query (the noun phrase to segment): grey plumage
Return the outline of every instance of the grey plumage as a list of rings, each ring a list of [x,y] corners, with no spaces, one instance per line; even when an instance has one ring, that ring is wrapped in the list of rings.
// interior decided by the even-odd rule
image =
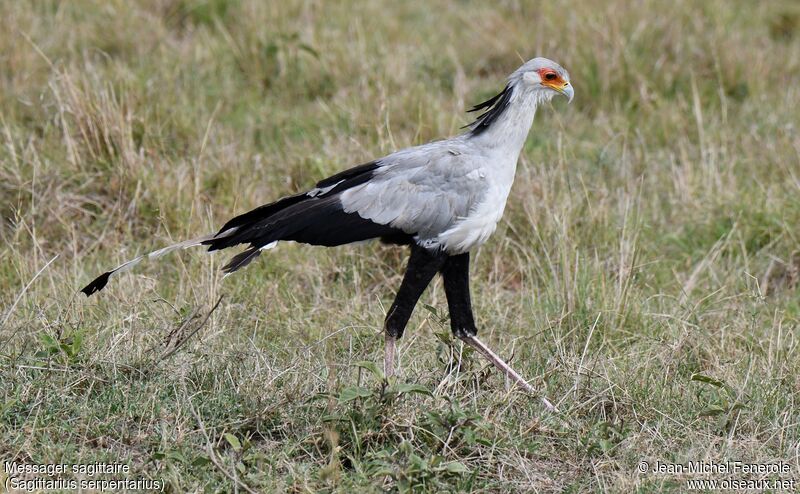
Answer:
[[[556,93],[535,91],[521,83],[523,75],[539,66],[553,64],[567,78],[566,71],[546,59],[534,59],[512,74],[503,92],[474,108],[488,110],[472,124],[470,131],[452,138],[402,150],[377,161],[378,167],[369,181],[343,192],[340,198],[345,210],[378,223],[390,225],[412,235],[418,244],[427,248],[439,248],[450,254],[463,253],[484,243],[494,230],[501,216],[512,184],[518,158],[538,106],[542,101],[550,99]]]

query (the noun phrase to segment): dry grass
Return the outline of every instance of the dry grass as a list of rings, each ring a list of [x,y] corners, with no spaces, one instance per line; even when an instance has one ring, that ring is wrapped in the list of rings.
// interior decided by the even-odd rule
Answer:
[[[245,489],[302,492],[367,490],[584,491],[681,490],[682,478],[636,472],[639,460],[787,460],[798,473],[798,283],[800,206],[800,11],[794,2],[657,1],[553,2],[296,2],[152,0],[154,1],[0,2],[0,301],[0,377],[0,460],[74,463],[121,459],[139,476],[164,479],[170,492]],[[365,363],[382,359],[381,323],[404,261],[404,251],[377,245],[325,249],[283,245],[237,276],[219,280],[220,257],[187,252],[119,277],[104,293],[87,300],[75,292],[95,274],[136,253],[213,230],[232,214],[303,188],[325,175],[405,146],[455,133],[468,119],[463,109],[499,88],[505,75],[534,54],[548,56],[568,67],[578,96],[570,107],[558,102],[537,114],[504,219],[493,240],[476,254],[474,295],[481,334],[560,405],[560,417],[547,416],[536,402],[511,390],[474,355],[465,355],[459,373],[447,375],[461,348],[448,341],[443,291],[437,283],[425,296],[401,345],[401,388],[385,390]],[[222,294],[225,298],[204,325],[202,319]]]

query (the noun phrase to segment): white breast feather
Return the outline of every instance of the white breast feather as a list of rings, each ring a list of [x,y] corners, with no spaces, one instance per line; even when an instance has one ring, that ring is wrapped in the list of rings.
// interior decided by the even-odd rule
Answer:
[[[438,235],[436,244],[450,254],[457,254],[466,252],[485,243],[495,230],[498,222],[502,217],[507,199],[513,182],[514,171],[512,167],[510,172],[502,173],[494,180],[487,180],[484,175],[482,179],[488,182],[489,187],[484,198],[468,215],[457,222],[449,229]],[[482,170],[476,170],[476,178],[480,176]]]

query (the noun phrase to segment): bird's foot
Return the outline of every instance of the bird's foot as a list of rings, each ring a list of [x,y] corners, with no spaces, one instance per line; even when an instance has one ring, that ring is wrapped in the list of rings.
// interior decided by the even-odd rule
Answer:
[[[525,391],[532,394],[537,394],[535,389],[519,374],[507,363],[500,357],[496,354],[474,335],[465,335],[460,338],[466,343],[474,348],[497,368],[504,373],[507,378],[512,381]],[[557,408],[545,397],[540,397],[544,405],[549,411],[558,412]]]

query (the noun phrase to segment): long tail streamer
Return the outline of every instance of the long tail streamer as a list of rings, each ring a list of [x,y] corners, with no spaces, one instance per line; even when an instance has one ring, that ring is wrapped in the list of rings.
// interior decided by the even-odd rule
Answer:
[[[216,234],[212,234],[188,240],[171,245],[134,258],[123,263],[115,268],[100,275],[81,290],[87,297],[103,289],[107,284],[111,276],[132,269],[145,259],[155,259],[176,250],[189,248],[203,245],[213,239],[232,234],[235,230],[235,228],[225,231],[222,235]]]

